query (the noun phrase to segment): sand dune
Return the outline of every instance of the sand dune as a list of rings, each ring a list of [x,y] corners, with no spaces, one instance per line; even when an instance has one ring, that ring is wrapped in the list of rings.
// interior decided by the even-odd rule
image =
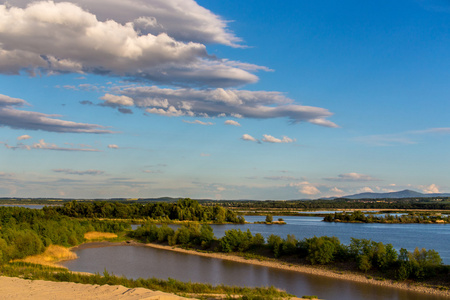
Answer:
[[[23,299],[44,300],[59,299],[63,300],[68,299],[118,299],[135,299],[174,300],[193,299],[191,298],[186,298],[167,293],[140,288],[127,288],[123,286],[93,285],[65,282],[54,282],[38,280],[29,280],[17,278],[0,276],[0,294],[1,299]]]

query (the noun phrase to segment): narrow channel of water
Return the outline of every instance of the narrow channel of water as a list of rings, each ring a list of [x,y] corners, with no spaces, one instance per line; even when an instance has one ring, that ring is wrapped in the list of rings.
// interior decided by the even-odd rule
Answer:
[[[101,273],[105,270],[114,274],[136,279],[140,277],[145,278],[155,277],[163,279],[171,278],[184,281],[243,286],[274,286],[297,296],[310,295],[318,295],[321,299],[374,300],[388,299],[397,300],[443,300],[448,298],[406,291],[397,289],[311,275],[265,267],[181,253],[141,246],[124,246],[100,247],[96,248],[82,248],[75,251],[79,258],[72,261],[67,261],[62,264],[73,271]]]

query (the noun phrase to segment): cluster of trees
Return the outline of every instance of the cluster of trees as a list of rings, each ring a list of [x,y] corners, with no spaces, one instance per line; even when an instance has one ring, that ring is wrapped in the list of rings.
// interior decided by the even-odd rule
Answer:
[[[324,217],[324,221],[329,222],[352,222],[375,223],[432,223],[443,222],[450,223],[450,216],[420,214],[396,215],[387,214],[384,216],[375,216],[371,214],[366,214],[360,211],[353,211],[355,212],[339,213],[329,214]]]
[[[227,201],[225,200],[217,202],[205,202],[206,205],[217,205],[217,203],[225,207],[229,207],[235,209],[244,210],[273,209],[298,210],[331,209],[349,209],[353,208],[366,209],[420,209],[446,210],[450,210],[450,197],[441,197],[439,198],[409,198],[393,199],[389,198],[383,199],[360,199],[356,200],[352,199],[341,198],[330,200],[291,200],[283,201],[277,200],[255,201]]]
[[[18,259],[43,252],[48,245],[52,244],[66,246],[73,246],[78,244],[84,242],[84,234],[90,231],[117,232],[132,228],[126,222],[91,220],[77,220],[56,214],[46,214],[43,210],[39,210],[17,207],[0,207],[0,263],[9,261],[12,259]]]
[[[276,235],[270,235],[267,240],[259,233],[254,235],[248,230],[233,229],[226,231],[224,236],[219,239],[215,238],[212,229],[209,225],[190,224],[181,226],[176,231],[165,225],[159,227],[155,225],[149,225],[143,226],[131,233],[132,237],[148,242],[167,242],[171,245],[179,245],[204,248],[222,252],[240,252],[265,253],[269,251],[274,257],[279,258],[283,256],[296,256],[312,264],[328,265],[338,263],[352,263],[360,270],[366,272],[371,270],[380,271],[384,274],[390,274],[394,277],[401,280],[410,279],[422,279],[440,274],[448,274],[450,270],[447,266],[442,266],[442,260],[437,252],[433,250],[417,249],[412,253],[402,248],[399,254],[391,244],[385,244],[365,239],[352,239],[349,245],[341,244],[338,238],[325,236],[308,238],[297,240],[294,235],[289,235],[284,239]]]
[[[204,248],[210,247],[215,238],[212,227],[207,224],[190,223],[180,226],[176,231],[166,225],[158,226],[151,224],[146,224],[129,233],[129,236],[144,242],[159,242],[163,243],[166,242],[170,245],[181,245],[200,246]]]
[[[204,222],[227,223],[225,222],[236,223],[244,223],[245,219],[233,211],[217,205],[213,206],[202,206],[197,201],[187,198],[179,200],[175,203],[160,202],[148,203],[147,204],[135,203],[125,204],[127,203],[98,201],[94,202],[81,202],[73,201],[66,203],[62,206],[44,207],[44,211],[50,214],[60,214],[71,217],[100,218],[129,219],[149,218],[153,219],[166,220],[195,221]]]

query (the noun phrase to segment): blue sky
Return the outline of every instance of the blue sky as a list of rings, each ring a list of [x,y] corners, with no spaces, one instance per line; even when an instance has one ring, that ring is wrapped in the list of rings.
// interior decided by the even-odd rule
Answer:
[[[409,189],[427,193],[450,192],[449,126],[450,32],[450,2],[441,0],[391,1],[246,1],[138,0],[0,1],[0,196],[9,197],[131,198],[164,196],[221,199],[312,199],[366,192],[385,192]]]

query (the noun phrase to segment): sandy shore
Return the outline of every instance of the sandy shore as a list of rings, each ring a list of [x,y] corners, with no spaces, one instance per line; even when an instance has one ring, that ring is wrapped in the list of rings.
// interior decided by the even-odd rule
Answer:
[[[102,299],[106,300],[113,299],[124,299],[129,300],[133,299],[176,300],[193,299],[180,297],[173,294],[165,293],[158,291],[154,291],[142,288],[127,288],[123,286],[97,285],[93,285],[65,282],[55,282],[39,280],[29,280],[17,278],[0,276],[0,283],[1,299],[27,299],[42,300],[59,299],[63,300],[82,299]]]
[[[418,285],[396,282],[389,280],[382,281],[374,279],[369,279],[363,275],[346,272],[337,272],[330,270],[307,266],[299,265],[293,265],[285,263],[281,263],[276,261],[260,261],[256,259],[248,259],[238,256],[219,253],[208,253],[198,252],[194,250],[188,250],[180,248],[156,244],[145,244],[146,246],[155,248],[184,253],[215,258],[256,265],[293,271],[339,279],[365,283],[381,286],[391,287],[423,293],[432,294],[450,297],[450,291],[443,291]]]

